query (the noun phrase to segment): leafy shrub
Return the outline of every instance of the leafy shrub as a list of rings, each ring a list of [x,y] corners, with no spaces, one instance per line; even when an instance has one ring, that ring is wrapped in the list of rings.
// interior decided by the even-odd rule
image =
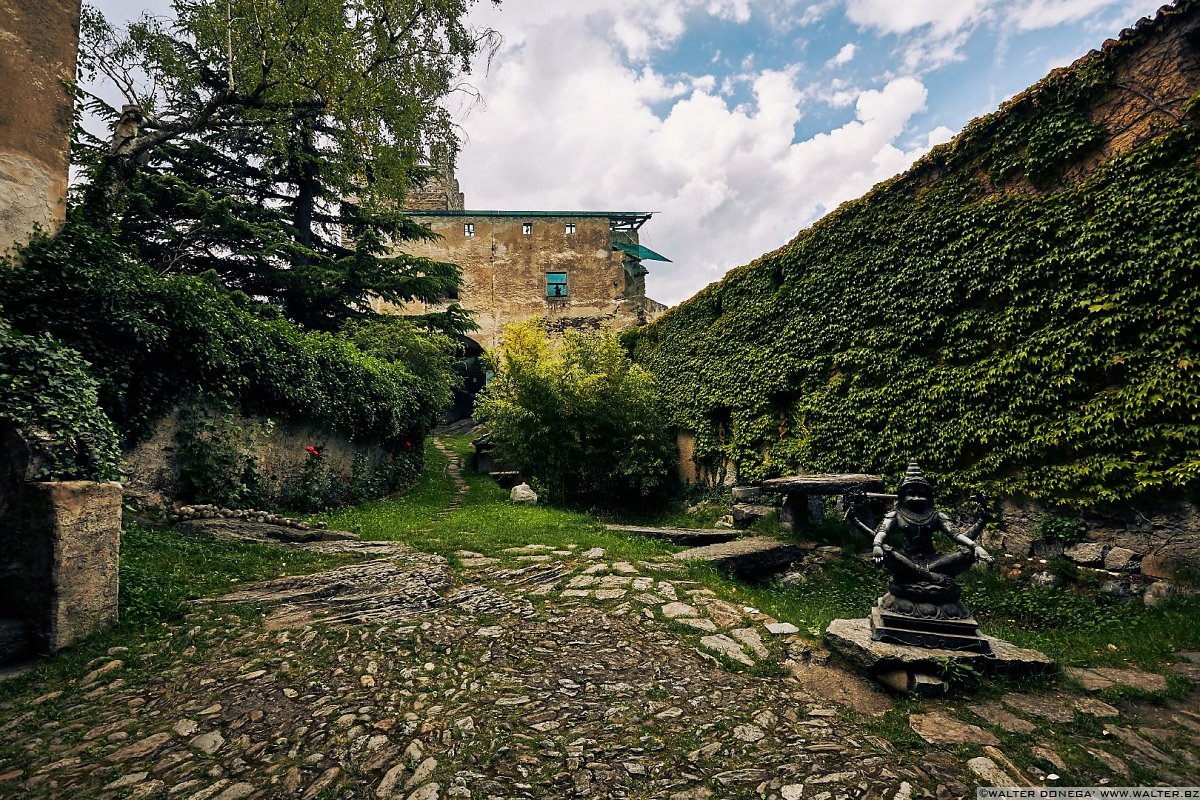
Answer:
[[[267,493],[252,451],[253,438],[227,415],[213,414],[197,403],[186,410],[178,430],[175,458],[178,469],[178,499],[185,502],[201,502],[236,508],[260,508],[266,503]]]
[[[437,381],[367,355],[338,335],[302,331],[292,323],[272,315],[270,308],[195,276],[163,276],[128,257],[105,233],[73,217],[55,239],[38,238],[25,249],[23,266],[0,268],[0,293],[4,312],[18,331],[49,333],[87,358],[98,383],[98,401],[122,433],[125,445],[131,444],[174,405],[203,395],[250,412],[298,420],[311,420],[355,439],[374,439],[391,444],[420,439],[439,417],[441,396]]]
[[[659,500],[668,488],[675,456],[674,442],[660,409],[661,401],[656,382],[646,370],[634,364],[611,331],[595,333],[566,332],[560,342],[550,340],[540,320],[505,327],[502,346],[492,355],[496,376],[476,404],[476,417],[486,421],[498,459],[519,467],[525,477],[538,482],[555,502],[588,502],[604,506]]]
[[[342,328],[342,335],[361,351],[384,362],[401,365],[411,373],[422,378],[432,408],[443,409],[451,404],[453,389],[461,383],[461,378],[454,373],[453,364],[461,349],[450,337],[442,333],[421,329],[404,317],[382,317],[371,320],[350,322]]]
[[[1068,545],[1084,541],[1087,529],[1085,524],[1077,518],[1048,512],[1039,518],[1032,531],[1036,538],[1058,541]]]
[[[38,450],[36,454],[41,463],[31,477],[38,480],[116,480],[121,454],[112,423],[97,404],[98,384],[90,373],[89,366],[75,351],[65,347],[49,335],[24,336],[18,333],[4,320],[0,319],[0,420],[14,426]],[[9,269],[0,262],[0,270]]]

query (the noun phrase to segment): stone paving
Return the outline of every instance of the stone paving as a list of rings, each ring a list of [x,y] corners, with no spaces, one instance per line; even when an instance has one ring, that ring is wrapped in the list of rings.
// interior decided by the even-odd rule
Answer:
[[[114,648],[66,685],[42,687],[0,705],[0,744],[21,757],[0,762],[0,796],[28,798],[177,798],[181,800],[523,798],[762,798],[773,800],[974,796],[970,787],[993,779],[1051,783],[1050,770],[1069,771],[1059,751],[1025,742],[1044,769],[1014,763],[1006,736],[1088,729],[1084,747],[1095,767],[1085,778],[1124,786],[1135,768],[1150,770],[1164,782],[1185,786],[1200,777],[1200,717],[1193,696],[1159,706],[1127,704],[1119,708],[1086,693],[1020,694],[925,708],[903,726],[944,745],[918,752],[890,743],[883,720],[893,701],[807,646],[792,626],[722,598],[688,578],[687,568],[671,559],[620,562],[599,549],[529,545],[492,556],[460,550],[458,570],[443,559],[391,543],[373,560],[313,575],[258,584],[202,605],[144,649]],[[972,754],[954,751],[974,741]]]

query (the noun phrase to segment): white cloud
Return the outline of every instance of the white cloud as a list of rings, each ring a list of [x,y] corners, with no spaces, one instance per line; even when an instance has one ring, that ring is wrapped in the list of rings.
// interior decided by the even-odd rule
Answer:
[[[861,28],[872,29],[882,33],[901,34],[928,26],[936,34],[948,34],[976,24],[985,17],[993,0],[876,0],[846,0],[846,16]]]
[[[853,43],[847,43],[839,50],[837,54],[826,63],[826,67],[833,67],[845,65],[852,61],[856,53],[857,45]]]
[[[1090,17],[1098,11],[1114,5],[1121,0],[1024,0],[1007,12],[1006,18],[1020,30],[1026,31],[1046,28],[1077,21]]]
[[[927,147],[931,148],[939,144],[947,143],[953,139],[957,132],[943,125],[935,128],[927,133],[926,143]]]
[[[548,209],[617,208],[660,212],[642,229],[643,242],[672,259],[674,264],[650,264],[649,294],[665,302],[678,302],[730,269],[786,242],[819,214],[903,169],[927,147],[900,148],[896,144],[925,103],[925,87],[915,78],[901,78],[865,92],[841,83],[842,101],[854,106],[854,119],[836,130],[795,142],[795,130],[813,90],[798,86],[800,68],[764,69],[752,66],[740,77],[749,87],[751,100],[738,106],[717,90],[724,81],[713,75],[678,79],[664,77],[648,66],[630,67],[627,42],[617,42],[598,14],[557,17],[551,25],[531,21],[522,31],[521,46],[505,46],[481,87],[487,99],[488,113],[474,114],[463,123],[470,138],[460,159],[459,176],[469,207]]]
[[[751,14],[749,0],[710,0],[706,8],[709,14],[720,18],[742,23],[749,21]]]

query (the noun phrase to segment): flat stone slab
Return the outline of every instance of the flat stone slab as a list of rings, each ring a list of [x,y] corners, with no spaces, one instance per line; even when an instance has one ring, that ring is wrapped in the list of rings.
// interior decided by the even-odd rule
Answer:
[[[761,485],[763,491],[782,494],[833,495],[842,494],[851,489],[859,488],[865,491],[881,491],[885,488],[882,476],[867,474],[818,474],[781,477],[764,481]]]
[[[908,718],[911,729],[926,741],[932,744],[959,744],[998,745],[999,741],[993,734],[975,725],[963,722],[942,712],[934,712],[926,714],[913,714]]]
[[[737,538],[739,532],[729,529],[695,529],[671,527],[638,526],[609,524],[605,526],[607,530],[615,532],[633,534],[639,536],[666,541],[679,545],[690,546],[698,546],[728,542]]]
[[[996,702],[969,705],[968,707],[973,713],[990,723],[1008,732],[1024,734],[1029,734],[1038,730],[1036,725],[1006,710]]]
[[[752,537],[719,544],[694,548],[674,554],[674,559],[681,561],[709,563],[726,572],[743,576],[752,576],[778,572],[804,557],[813,547],[782,541],[768,537]]]
[[[1149,691],[1166,691],[1168,686],[1166,678],[1158,674],[1139,670],[1105,667],[1093,668],[1068,668],[1064,670],[1067,675],[1077,681],[1088,691],[1099,691],[1116,686],[1122,686]]]
[[[347,531],[308,529],[299,529],[271,523],[237,519],[217,518],[202,518],[177,523],[178,529],[187,533],[209,536],[214,538],[247,541],[270,541],[299,544],[321,542],[346,541],[358,541],[359,537]]]
[[[991,646],[991,654],[891,644],[872,640],[869,621],[865,618],[854,619],[837,619],[831,622],[823,637],[826,646],[843,657],[853,666],[871,675],[902,669],[920,673],[939,674],[946,659],[969,666],[984,674],[1024,675],[1051,672],[1055,663],[1046,655],[1038,651],[1019,647],[1001,639],[980,634]]]

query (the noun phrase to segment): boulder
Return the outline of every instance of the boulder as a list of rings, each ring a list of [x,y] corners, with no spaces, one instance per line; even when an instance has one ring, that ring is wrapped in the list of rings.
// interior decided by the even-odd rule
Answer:
[[[1099,588],[1099,594],[1113,600],[1128,600],[1131,596],[1130,584],[1126,581],[1112,580],[1102,582]]]
[[[1109,549],[1109,545],[1095,542],[1084,542],[1067,547],[1064,551],[1064,555],[1073,562],[1082,566],[1097,567],[1102,565],[1106,554]]]
[[[514,503],[526,505],[536,505],[538,502],[538,496],[527,483],[522,483],[513,487],[510,493],[510,500]]]
[[[1178,593],[1176,587],[1171,583],[1164,581],[1157,581],[1148,586],[1143,595],[1144,604],[1149,607],[1153,607],[1158,605],[1162,602],[1177,595]]]
[[[1167,556],[1148,554],[1140,560],[1140,570],[1142,574],[1148,577],[1163,580],[1169,580],[1174,578],[1174,574],[1179,566],[1176,560]]]
[[[1040,559],[1051,559],[1063,555],[1065,549],[1065,545],[1062,541],[1055,539],[1041,539],[1032,541],[1031,551],[1033,556]]]
[[[737,503],[731,508],[734,527],[738,529],[745,529],[750,527],[775,511],[774,507],[768,505],[744,503]]]
[[[735,503],[756,503],[761,499],[762,493],[762,488],[755,486],[735,486],[732,490],[732,497]]]
[[[1139,554],[1127,548],[1121,547],[1111,547],[1105,556],[1104,561],[1104,567],[1109,570],[1114,571],[1135,571],[1141,558]]]
[[[1033,545],[1034,537],[1026,533],[1008,532],[1002,532],[990,530],[985,530],[980,539],[980,543],[991,552],[995,554],[1004,554],[1019,558],[1024,558],[1029,556]]]

